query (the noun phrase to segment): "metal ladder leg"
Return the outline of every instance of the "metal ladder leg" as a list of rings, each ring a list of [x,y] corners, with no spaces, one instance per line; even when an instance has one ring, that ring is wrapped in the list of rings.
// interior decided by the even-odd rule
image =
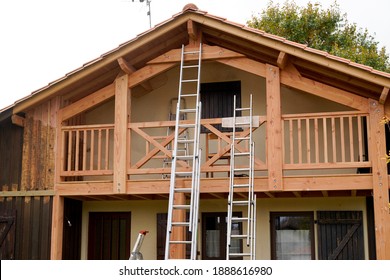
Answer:
[[[183,246],[191,245],[190,254],[190,259],[196,259],[197,253],[197,238],[199,194],[200,168],[200,158],[201,154],[199,146],[201,104],[199,96],[201,67],[202,45],[200,44],[199,49],[195,51],[185,51],[184,45],[182,46],[180,70],[179,93],[176,111],[175,134],[172,157],[170,181],[170,188],[167,225],[167,232],[165,254],[165,259],[170,259],[171,245],[181,244]],[[192,177],[191,188],[181,188],[177,186],[177,178],[182,178],[185,177]],[[188,217],[183,221],[173,221],[173,215],[174,211],[181,211],[185,211]],[[180,227],[185,233],[183,238],[179,237],[174,241],[172,237],[172,231],[174,227],[179,229]],[[182,145],[188,145],[189,149],[188,153],[184,154],[178,154],[178,148]],[[185,203],[177,204],[174,198],[178,195],[185,195]],[[179,130],[187,130],[189,137],[183,137],[179,134]],[[185,122],[181,121],[179,115],[186,114],[189,119]],[[181,105],[182,100],[186,100],[188,107],[183,109]],[[195,62],[187,62],[194,59],[185,59],[190,56],[196,56]],[[188,165],[185,171],[182,170],[183,163]],[[191,108],[189,104],[195,104]],[[190,122],[190,115],[192,118]]]

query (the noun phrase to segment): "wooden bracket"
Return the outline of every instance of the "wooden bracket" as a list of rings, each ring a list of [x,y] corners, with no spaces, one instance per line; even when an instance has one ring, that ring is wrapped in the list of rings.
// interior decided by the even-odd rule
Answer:
[[[379,101],[380,104],[384,104],[385,103],[388,96],[389,90],[389,88],[385,87],[384,87],[380,96]]]
[[[286,66],[288,62],[289,58],[288,54],[287,54],[284,52],[280,52],[277,59],[277,65],[279,68],[283,70]]]
[[[120,67],[126,74],[130,75],[137,71],[134,67],[130,64],[122,57],[121,57],[117,59],[117,61]],[[153,90],[153,89],[149,81],[144,81],[139,84],[145,89],[145,90],[149,92]]]
[[[18,115],[14,114],[13,114],[11,118],[12,122],[12,124],[22,127],[24,127],[25,120],[26,119]]]

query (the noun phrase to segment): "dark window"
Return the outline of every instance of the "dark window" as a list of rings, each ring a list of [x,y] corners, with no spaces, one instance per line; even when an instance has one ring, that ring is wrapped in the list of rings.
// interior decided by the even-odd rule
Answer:
[[[227,225],[226,221],[227,217],[227,213],[222,212],[220,213],[203,213],[202,218],[202,260],[226,260],[227,233]],[[234,240],[231,245],[230,252],[242,253],[242,240]],[[234,230],[238,231],[232,234],[242,234],[242,227],[240,223],[234,223],[232,226]],[[236,212],[238,213],[233,213],[233,216],[242,217],[242,213]],[[243,259],[241,258],[233,258],[236,259]]]
[[[217,118],[232,117],[234,108],[234,95],[236,95],[236,102],[237,107],[241,107],[241,81],[232,81],[230,82],[225,82],[205,83],[201,84],[200,93],[201,91],[201,96],[202,110],[201,115],[202,119]],[[220,124],[216,128],[223,132],[227,132],[231,131],[231,128],[222,128]],[[209,131],[202,127],[201,132],[206,133]],[[237,114],[237,116],[241,116],[241,114]]]
[[[276,213],[271,213],[271,258],[275,260],[294,260],[299,259],[306,260],[315,259],[314,242],[314,225],[313,212],[290,212]]]

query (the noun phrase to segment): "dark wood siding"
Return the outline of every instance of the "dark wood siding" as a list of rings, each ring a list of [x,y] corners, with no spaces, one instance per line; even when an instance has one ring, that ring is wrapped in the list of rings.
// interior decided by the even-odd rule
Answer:
[[[22,163],[23,132],[23,128],[12,124],[10,118],[0,123],[0,186],[2,191],[20,190]]]
[[[37,260],[45,260],[50,259],[51,226],[52,212],[52,197],[46,196],[39,197],[0,197],[0,217],[5,218],[13,219],[13,224],[1,245],[0,252],[1,259]],[[5,226],[3,223],[3,230]]]
[[[362,219],[362,211],[317,211],[318,233],[319,258],[324,260],[328,259],[349,260],[359,260],[364,259],[364,245]]]

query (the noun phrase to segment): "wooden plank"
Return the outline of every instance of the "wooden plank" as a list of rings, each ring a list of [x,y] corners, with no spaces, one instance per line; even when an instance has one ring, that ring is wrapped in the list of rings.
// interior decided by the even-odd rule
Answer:
[[[114,96],[115,90],[114,84],[111,84],[89,95],[84,98],[73,103],[61,109],[61,121],[67,120],[74,116],[92,108],[106,101]]]
[[[186,244],[170,244],[169,259],[186,259]],[[172,227],[171,240],[176,241],[181,241],[186,240],[186,236],[185,227],[179,226]],[[186,210],[180,210],[176,209],[173,210],[172,221],[177,222],[184,222],[186,219]],[[186,197],[184,193],[176,193],[174,196],[174,205],[186,205]]]
[[[188,34],[191,40],[196,41],[197,41],[198,35],[198,29],[196,23],[192,20],[191,19],[187,21],[187,26]]]
[[[121,57],[117,59],[119,65],[122,70],[123,71],[127,74],[130,75],[137,71],[136,70],[131,64],[130,64],[122,57]],[[144,80],[146,81],[140,83],[141,86],[148,92],[152,91],[153,90],[152,86],[148,80]]]
[[[129,75],[128,82],[128,88],[132,88],[162,73],[167,71],[176,66],[180,62],[171,62],[173,63],[168,63],[152,65],[147,65],[144,67],[139,69],[135,72]]]
[[[53,205],[52,220],[51,243],[51,247],[50,260],[58,260],[62,259],[63,230],[64,212],[64,198],[56,194],[53,198]]]
[[[283,164],[283,149],[282,145],[283,141],[282,136],[281,102],[280,87],[280,77],[279,68],[267,64],[266,69],[266,91],[267,113],[266,134],[267,132],[267,145],[268,149],[267,156],[268,171],[269,189],[275,191],[279,191],[283,190],[282,170]]]
[[[389,194],[387,170],[387,165],[384,157],[387,152],[386,147],[384,125],[380,123],[384,115],[384,106],[377,101],[369,98],[369,103],[370,113],[369,122],[371,130],[369,134],[369,154],[371,155],[372,167],[372,183],[373,187],[374,209],[375,225],[376,229],[375,233],[377,258],[379,260],[390,259],[390,224],[389,201]]]
[[[113,177],[114,185],[113,187],[114,193],[126,193],[126,182],[127,172],[126,167],[127,157],[126,159],[127,154],[124,149],[127,143],[127,136],[128,114],[129,109],[128,106],[129,89],[128,88],[128,75],[123,75],[118,77],[115,81],[115,116],[114,139],[114,160],[113,164],[114,168],[114,172]]]

